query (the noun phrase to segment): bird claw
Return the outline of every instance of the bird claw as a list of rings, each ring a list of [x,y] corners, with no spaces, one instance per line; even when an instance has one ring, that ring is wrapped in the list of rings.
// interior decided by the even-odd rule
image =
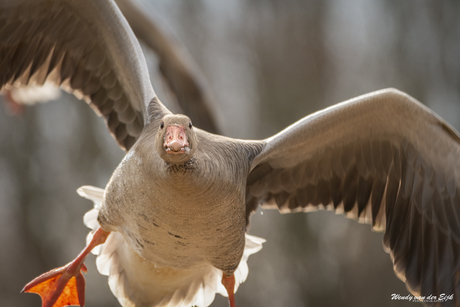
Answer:
[[[82,263],[78,268],[72,262],[67,265],[50,271],[39,276],[27,284],[22,291],[22,292],[39,294],[42,299],[42,307],[60,307],[72,305],[84,306],[85,296],[85,280],[82,272],[87,272],[87,267]]]

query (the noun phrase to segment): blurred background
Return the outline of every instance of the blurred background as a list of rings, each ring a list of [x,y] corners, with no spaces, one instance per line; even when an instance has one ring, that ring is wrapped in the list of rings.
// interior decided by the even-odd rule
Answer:
[[[460,1],[396,0],[376,1],[354,0],[284,0],[192,0],[139,0],[140,4],[165,32],[187,49],[210,90],[217,122],[225,135],[240,138],[266,138],[302,117],[331,105],[368,92],[388,87],[394,87],[406,92],[433,109],[455,127],[460,128]],[[59,101],[27,107],[22,114],[14,116],[6,104],[0,104],[0,306],[41,306],[38,295],[18,294],[25,284],[38,275],[73,259],[83,247],[88,229],[81,223],[84,214],[93,204],[79,197],[75,191],[82,185],[104,186],[124,154],[107,132],[104,122],[82,102],[63,92]],[[249,277],[236,294],[236,306],[407,306],[412,303],[391,300],[391,294],[408,295],[405,285],[394,274],[390,258],[382,249],[382,235],[372,232],[369,225],[362,225],[330,212],[282,215],[275,211],[259,210],[253,217],[250,233],[267,239],[263,250],[249,258]],[[107,278],[98,274],[94,264],[94,255],[87,259],[87,306],[120,306],[108,289]],[[147,50],[146,55],[150,66],[154,88],[162,101],[168,104],[168,97],[159,81],[154,54]],[[227,306],[227,299],[217,296],[212,307]]]

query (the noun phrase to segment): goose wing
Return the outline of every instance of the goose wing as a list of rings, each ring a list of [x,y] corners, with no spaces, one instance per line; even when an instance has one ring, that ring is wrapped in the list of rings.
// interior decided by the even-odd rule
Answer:
[[[265,141],[265,146],[252,162],[252,170],[247,179],[247,216],[259,206],[277,208],[283,213],[314,210],[326,208],[372,225],[374,230],[384,231],[384,248],[390,253],[397,276],[404,281],[411,293],[425,295],[454,294],[453,304],[459,304],[460,250],[460,135],[437,115],[411,97],[397,90],[389,89],[368,94],[345,102],[308,116]]]
[[[29,84],[41,85],[46,81],[50,81],[88,102],[98,115],[102,115],[106,120],[109,129],[122,148],[129,149],[139,136],[144,126],[152,116],[157,118],[169,112],[157,99],[150,82],[145,61],[138,42],[128,24],[113,0],[5,0],[0,2],[0,89],[15,86],[25,86]]]

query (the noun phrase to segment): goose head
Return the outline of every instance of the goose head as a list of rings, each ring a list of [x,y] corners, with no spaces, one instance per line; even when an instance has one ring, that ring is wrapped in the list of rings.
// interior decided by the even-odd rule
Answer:
[[[158,130],[156,138],[156,148],[160,156],[165,162],[172,163],[185,163],[191,159],[195,151],[197,143],[197,138],[190,118],[184,115],[166,115],[161,121],[158,127]]]

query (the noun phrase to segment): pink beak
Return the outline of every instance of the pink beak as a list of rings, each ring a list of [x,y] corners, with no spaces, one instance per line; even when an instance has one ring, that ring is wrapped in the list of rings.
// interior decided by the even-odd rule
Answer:
[[[189,145],[184,127],[180,125],[169,125],[166,130],[164,142],[164,146],[167,154],[181,154],[185,153]]]

